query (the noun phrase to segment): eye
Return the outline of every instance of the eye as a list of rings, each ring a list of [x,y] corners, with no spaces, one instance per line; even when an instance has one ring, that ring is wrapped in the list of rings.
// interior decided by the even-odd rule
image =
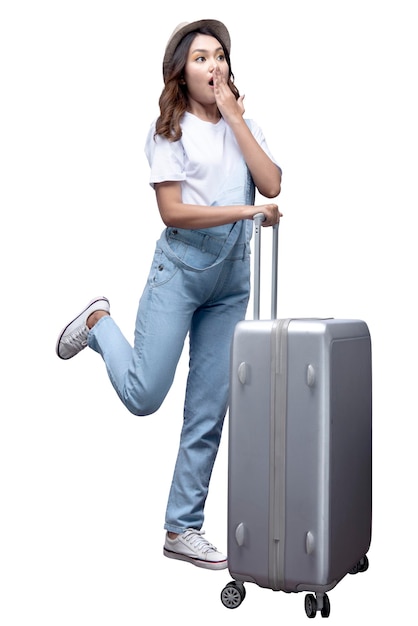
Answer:
[[[225,61],[225,55],[222,53],[218,55],[217,60],[220,61]]]
[[[203,63],[205,61],[205,57],[204,56],[200,56],[195,58],[195,61],[199,63]]]

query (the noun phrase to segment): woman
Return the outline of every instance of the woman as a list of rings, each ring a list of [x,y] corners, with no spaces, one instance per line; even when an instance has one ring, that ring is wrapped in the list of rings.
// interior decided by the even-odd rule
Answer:
[[[264,226],[276,225],[281,215],[276,204],[254,205],[255,186],[264,197],[273,198],[280,193],[281,171],[270,154],[261,131],[255,122],[244,119],[243,98],[234,84],[230,61],[230,37],[225,25],[216,20],[201,20],[197,22],[180,24],[169,39],[163,61],[164,87],[160,97],[160,115],[150,128],[145,148],[151,171],[150,179],[165,228],[158,242],[147,282],[138,308],[133,349],[110,316],[107,298],[95,298],[60,334],[56,349],[61,359],[70,359],[87,345],[102,356],[114,388],[129,411],[136,415],[148,415],[158,410],[171,387],[185,340],[189,335],[190,356],[181,439],[166,511],[164,555],[210,569],[227,568],[227,557],[203,537],[204,508],[228,403],[229,355],[232,336],[236,323],[245,317],[250,287],[249,243],[254,215],[262,211],[266,218]]]

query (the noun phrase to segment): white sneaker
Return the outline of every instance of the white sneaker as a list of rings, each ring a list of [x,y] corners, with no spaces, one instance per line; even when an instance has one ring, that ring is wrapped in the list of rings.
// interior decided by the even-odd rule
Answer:
[[[96,311],[101,310],[105,311],[109,313],[110,309],[110,304],[106,297],[99,297],[92,300],[82,312],[62,330],[56,344],[56,354],[62,359],[66,360],[71,358],[77,354],[87,346],[87,337],[89,329],[86,325],[86,321],[90,314]]]
[[[226,556],[218,551],[217,548],[210,543],[202,536],[205,532],[192,529],[188,529],[174,539],[170,539],[167,532],[163,552],[166,557],[186,561],[199,567],[216,570],[225,569],[228,565]]]

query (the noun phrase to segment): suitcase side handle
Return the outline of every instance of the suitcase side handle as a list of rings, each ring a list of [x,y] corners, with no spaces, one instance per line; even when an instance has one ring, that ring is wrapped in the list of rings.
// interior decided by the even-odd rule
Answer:
[[[254,231],[254,304],[253,320],[258,320],[260,315],[260,285],[261,263],[261,238],[262,222],[266,219],[264,213],[257,213],[253,219],[255,224]],[[271,319],[277,319],[277,293],[278,271],[278,237],[279,223],[272,226],[272,263],[271,286]]]

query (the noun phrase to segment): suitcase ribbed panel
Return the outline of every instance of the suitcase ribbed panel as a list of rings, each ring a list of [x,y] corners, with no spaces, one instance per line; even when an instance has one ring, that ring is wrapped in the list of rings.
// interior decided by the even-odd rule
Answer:
[[[270,535],[269,574],[270,586],[274,589],[281,589],[285,586],[284,556],[285,552],[283,548],[285,540],[285,516],[286,506],[285,502],[286,486],[286,445],[287,403],[287,365],[288,357],[287,332],[290,319],[273,321],[271,337],[272,344],[271,351],[271,396],[270,419],[270,491],[269,498],[271,503],[270,512]]]

